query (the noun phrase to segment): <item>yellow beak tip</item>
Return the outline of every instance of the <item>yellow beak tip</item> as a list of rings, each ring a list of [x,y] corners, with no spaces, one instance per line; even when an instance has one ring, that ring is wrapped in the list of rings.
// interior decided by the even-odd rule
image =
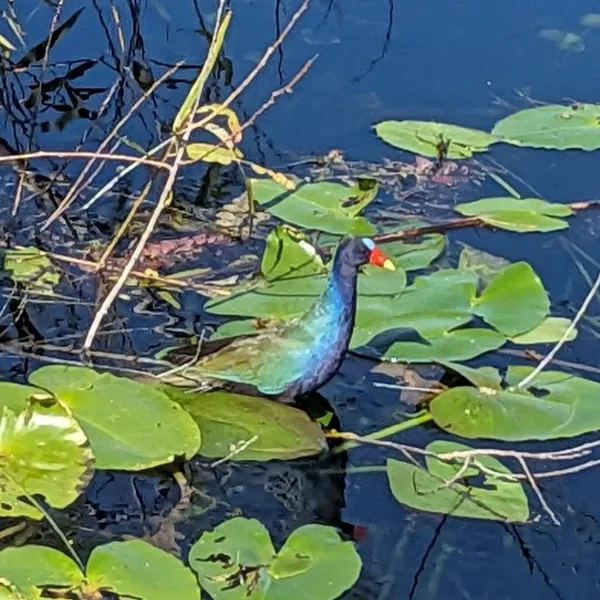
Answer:
[[[394,264],[390,259],[386,259],[383,264],[383,268],[391,271],[395,271],[396,269],[395,265]]]

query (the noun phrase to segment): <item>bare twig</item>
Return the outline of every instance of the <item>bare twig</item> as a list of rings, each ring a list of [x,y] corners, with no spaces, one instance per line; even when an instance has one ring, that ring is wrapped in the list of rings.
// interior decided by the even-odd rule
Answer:
[[[600,287],[600,273],[599,273],[592,287],[580,307],[576,315],[563,334],[560,339],[552,349],[540,363],[535,368],[531,373],[518,383],[517,387],[522,388],[531,383],[547,365],[552,361],[554,357],[567,340],[585,313],[590,303]]]
[[[519,462],[528,481],[537,497],[540,504],[547,513],[552,521],[556,526],[560,526],[560,523],[557,518],[555,514],[549,506],[546,501],[541,492],[541,491],[526,462],[522,456],[519,456],[517,459]]]
[[[255,435],[248,440],[242,441],[235,445],[227,455],[216,461],[210,464],[210,467],[213,468],[222,464],[226,462],[240,453],[249,447],[253,443],[257,441],[259,436]]]

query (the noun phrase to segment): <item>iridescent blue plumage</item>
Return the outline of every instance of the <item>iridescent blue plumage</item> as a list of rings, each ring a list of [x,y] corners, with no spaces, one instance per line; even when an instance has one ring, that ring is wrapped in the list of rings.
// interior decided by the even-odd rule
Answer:
[[[370,261],[387,268],[394,267],[375,246],[371,240],[348,238],[341,242],[336,255],[328,287],[322,295],[304,315],[285,324],[252,337],[239,339],[220,350],[203,358],[193,366],[178,373],[179,385],[182,377],[194,381],[210,378],[250,385],[263,394],[281,396],[289,399],[316,389],[331,379],[339,367],[347,350],[353,327],[356,308],[356,284],[359,267]]]

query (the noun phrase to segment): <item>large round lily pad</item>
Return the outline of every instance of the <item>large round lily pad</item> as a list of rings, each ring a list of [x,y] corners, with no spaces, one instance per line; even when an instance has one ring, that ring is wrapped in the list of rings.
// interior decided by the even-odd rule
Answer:
[[[107,588],[122,598],[137,598],[145,600],[163,600],[170,598],[181,600],[199,600],[199,591],[195,575],[175,557],[141,540],[129,540],[120,542],[113,542],[96,547],[90,555],[86,571],[88,583],[93,588]]]
[[[436,157],[440,154],[440,144],[447,144],[446,157],[450,159],[470,158],[474,153],[486,151],[490,145],[499,141],[498,137],[483,131],[450,124],[426,121],[419,121],[405,120],[403,121],[386,121],[378,123],[375,127],[376,134],[392,146],[425,156]]]
[[[310,419],[304,411],[267,399],[241,395],[220,390],[207,393],[188,393],[171,386],[164,386],[164,390],[175,400],[181,403],[196,421],[201,431],[202,443],[199,453],[203,456],[211,458],[218,458],[228,455],[233,448],[257,436],[248,447],[235,455],[234,460],[255,460],[290,459],[318,454],[327,446],[321,427]]]
[[[104,592],[124,598],[135,598],[139,600],[164,600],[171,597],[180,600],[199,600],[200,592],[194,574],[175,557],[140,540],[109,543],[95,548],[90,555],[85,575],[71,558],[57,550],[48,547],[33,545],[7,549],[0,552],[0,573],[33,598],[39,598],[43,587],[74,589],[73,598],[105,598]]]
[[[166,394],[153,386],[107,373],[100,374],[88,368],[69,366],[48,366],[31,373],[30,382],[51,392],[72,412],[89,439],[99,468],[137,470],[170,462],[177,456],[193,457],[200,446],[200,433],[192,418],[176,403],[172,402]]]
[[[273,215],[287,222],[304,228],[327,232],[340,235],[350,234],[357,235],[371,235],[375,233],[376,229],[366,218],[354,215],[356,210],[343,208],[356,197],[356,189],[342,184],[331,182],[321,182],[301,185],[296,190],[291,192],[284,186],[270,179],[249,179],[254,200]],[[366,205],[362,203],[361,208]]]
[[[432,417],[438,426],[456,435],[468,438],[486,438],[510,441],[543,440],[571,437],[594,431],[600,430],[600,413],[597,409],[597,399],[600,394],[600,383],[557,371],[543,371],[529,384],[522,386],[518,385],[531,371],[531,367],[512,366],[508,369],[504,386],[498,380],[492,384],[488,374],[491,368],[487,367],[485,384],[468,370],[459,369],[462,374],[473,381],[479,387],[461,386],[445,391],[434,398],[430,405]]]
[[[504,137],[508,143],[513,143],[517,145],[561,150],[570,148],[586,150],[594,150],[600,148],[600,104],[581,104],[577,103],[570,106],[558,105],[549,105],[526,109],[515,113],[497,122],[493,129],[492,134]]]
[[[351,542],[343,542],[333,528],[320,525],[305,525],[292,533],[280,551],[276,553],[267,530],[259,521],[240,518],[234,518],[220,525],[212,531],[204,533],[192,548],[189,557],[190,566],[197,571],[202,587],[216,600],[334,600],[355,583],[360,573],[361,560]],[[246,576],[240,578],[242,571]]]
[[[572,215],[572,209],[566,205],[548,202],[542,199],[532,198],[517,199],[512,197],[490,197],[467,203],[459,204],[455,208],[459,213],[468,216],[478,216],[489,225],[503,229],[522,233],[549,232],[567,228],[569,224],[561,218]]]
[[[469,478],[481,475],[478,467],[470,467],[464,471],[460,479],[449,485],[463,465],[464,460],[443,461],[433,456],[426,456],[426,469],[420,468],[411,463],[388,459],[387,464],[388,481],[392,492],[397,501],[416,509],[461,517],[517,522],[526,522],[529,516],[528,501],[521,483],[483,474],[483,485],[469,483]],[[471,450],[468,446],[452,442],[439,440],[431,443],[425,448],[430,452],[438,454],[459,451]],[[491,456],[478,456],[477,460],[488,469],[507,474],[511,472],[501,463]]]
[[[40,520],[44,515],[25,495],[42,496],[51,507],[64,508],[76,499],[91,477],[93,458],[83,431],[69,412],[52,398],[41,399],[43,392],[38,400],[34,397],[26,403],[25,408],[17,414],[5,406],[0,413],[0,516],[26,516]]]

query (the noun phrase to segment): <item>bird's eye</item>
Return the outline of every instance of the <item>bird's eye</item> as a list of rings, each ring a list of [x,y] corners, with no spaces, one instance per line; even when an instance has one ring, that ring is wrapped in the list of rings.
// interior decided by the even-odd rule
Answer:
[[[371,251],[375,249],[376,245],[375,245],[374,241],[369,238],[362,238],[362,241],[365,246]]]

